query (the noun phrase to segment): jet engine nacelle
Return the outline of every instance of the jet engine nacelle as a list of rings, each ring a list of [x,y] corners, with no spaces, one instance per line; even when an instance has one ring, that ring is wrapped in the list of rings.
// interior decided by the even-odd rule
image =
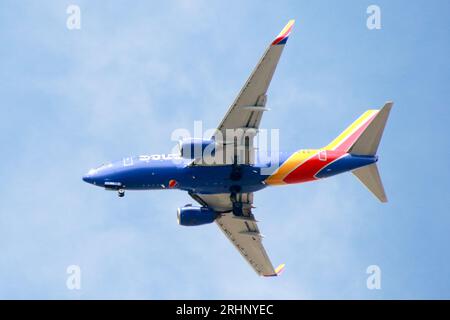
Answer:
[[[208,140],[199,139],[193,138],[188,139],[180,140],[179,145],[181,157],[188,159],[199,159],[205,156],[214,156],[216,145],[215,141],[210,139]]]
[[[177,209],[177,219],[179,225],[188,226],[195,226],[212,223],[216,219],[217,215],[214,211],[206,207],[187,206]]]

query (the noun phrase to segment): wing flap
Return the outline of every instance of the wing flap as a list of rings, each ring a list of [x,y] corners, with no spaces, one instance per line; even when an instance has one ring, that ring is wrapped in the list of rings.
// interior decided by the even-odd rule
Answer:
[[[268,276],[276,274],[275,270],[269,258],[265,249],[262,244],[262,237],[255,222],[244,221],[239,219],[233,219],[233,213],[223,214],[216,222],[222,231],[238,250],[240,253],[259,275]]]
[[[220,213],[220,216],[216,219],[216,223],[225,235],[245,259],[260,276],[277,276],[281,271],[274,268],[262,243],[263,236],[260,232],[255,218],[252,212],[253,194],[247,193],[237,194],[236,198],[239,202],[242,212],[241,216],[233,214],[233,204],[231,195],[227,193],[221,194],[196,194],[190,193],[191,197],[202,205],[207,206]]]

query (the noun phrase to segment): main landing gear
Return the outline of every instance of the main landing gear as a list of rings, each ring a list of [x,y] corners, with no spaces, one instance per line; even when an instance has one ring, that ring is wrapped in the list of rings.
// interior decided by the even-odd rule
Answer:
[[[123,189],[118,189],[118,197],[124,197],[125,193],[125,190]]]

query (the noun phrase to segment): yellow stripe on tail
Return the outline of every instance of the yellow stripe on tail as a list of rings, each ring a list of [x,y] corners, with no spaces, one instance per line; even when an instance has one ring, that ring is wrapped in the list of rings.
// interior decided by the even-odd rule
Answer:
[[[355,121],[348,127],[337,137],[329,144],[323,149],[330,150],[334,150],[339,149],[339,147],[343,145],[349,138],[352,138],[352,136],[355,132],[369,121],[378,111],[379,110],[368,110],[363,114]]]

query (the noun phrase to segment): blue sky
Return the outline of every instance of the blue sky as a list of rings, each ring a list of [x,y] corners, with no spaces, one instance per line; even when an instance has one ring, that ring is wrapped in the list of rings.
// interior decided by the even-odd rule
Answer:
[[[83,299],[102,298],[149,299],[284,298],[291,299],[346,298],[372,299],[450,298],[450,236],[449,109],[450,3],[446,1],[294,1],[287,2],[235,1],[79,1],[2,1],[0,5],[0,94],[1,98],[0,139],[2,147],[0,221],[0,298]],[[167,152],[174,146],[169,136],[175,127],[193,128],[193,120],[203,120],[206,127],[217,125],[267,45],[291,17],[297,20],[270,88],[268,104],[272,111],[266,114],[262,124],[266,128],[280,128],[281,147],[288,150],[325,145],[366,109],[381,106],[387,99],[396,101],[380,149],[380,169],[390,202],[382,206],[349,174],[313,183],[266,189],[255,195],[256,213],[265,237],[264,243],[274,263],[284,262],[288,265],[282,277],[272,279],[258,278],[214,225],[192,228],[179,227],[176,222],[176,208],[193,201],[183,192],[128,192],[125,199],[83,183],[81,177],[89,168],[124,156]],[[371,3],[381,6],[382,30],[371,31],[366,28],[366,9]],[[81,6],[81,30],[69,31],[66,27],[66,7],[72,3]],[[78,264],[82,271],[82,290],[66,289],[66,266]],[[381,291],[366,289],[366,267],[375,264],[382,269]]]

